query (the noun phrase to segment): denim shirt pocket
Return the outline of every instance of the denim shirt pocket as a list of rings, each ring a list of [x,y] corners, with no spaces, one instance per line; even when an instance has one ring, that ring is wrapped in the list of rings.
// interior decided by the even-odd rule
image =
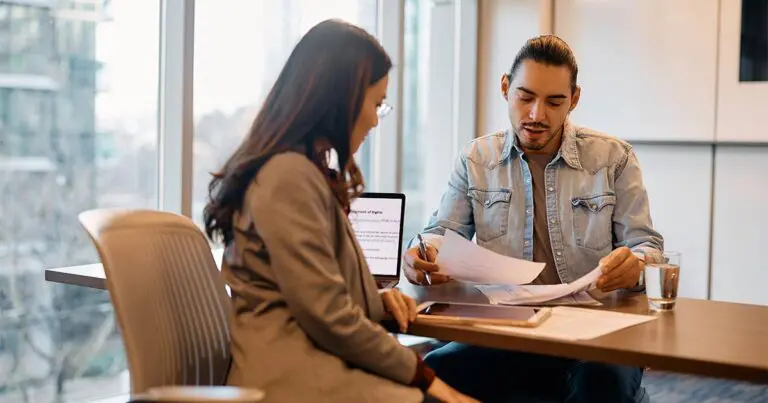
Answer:
[[[616,198],[615,194],[609,193],[602,193],[593,195],[580,197],[575,197],[571,199],[571,203],[573,212],[573,225],[575,242],[580,247],[597,251],[601,251],[612,246],[613,237],[612,222],[612,217],[616,202]]]
[[[474,216],[475,229],[477,238],[481,241],[486,242],[496,239],[506,234],[508,230],[509,212],[511,196],[511,190],[502,188],[500,189],[483,189],[469,188],[468,195],[472,201]]]

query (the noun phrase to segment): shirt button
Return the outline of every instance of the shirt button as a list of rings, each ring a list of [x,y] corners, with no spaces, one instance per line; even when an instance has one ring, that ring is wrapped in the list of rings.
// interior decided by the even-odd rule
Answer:
[[[550,218],[550,223],[554,223],[552,224],[556,223],[557,220],[553,218],[551,220]]]
[[[526,214],[530,214],[531,213],[531,209],[527,209],[525,210]]]
[[[527,246],[530,244],[530,241],[527,240],[523,243]]]
[[[554,189],[553,187],[549,187],[548,190],[549,191],[551,192],[555,190]]]
[[[488,200],[485,202],[485,206],[487,207],[490,206],[491,203],[490,200]]]
[[[563,253],[559,251],[557,252],[556,253],[557,256],[561,256],[562,254]]]

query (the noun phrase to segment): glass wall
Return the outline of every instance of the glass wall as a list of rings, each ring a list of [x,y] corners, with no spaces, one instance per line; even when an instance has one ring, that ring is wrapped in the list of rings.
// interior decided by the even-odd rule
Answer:
[[[45,283],[44,268],[86,264],[98,261],[94,250],[77,221],[78,212],[98,207],[156,208],[157,204],[157,112],[159,13],[159,0],[115,0],[109,1],[73,0],[65,1],[5,1],[0,4],[0,190],[0,402],[73,402],[127,391],[124,354],[108,296],[102,291]]]
[[[408,193],[406,237],[412,236],[424,223],[443,190],[458,143],[454,127],[460,114],[451,99],[459,96],[455,86],[462,63],[475,63],[474,57],[462,57],[455,40],[457,4],[477,4],[473,1],[390,0],[273,0],[265,1],[207,0],[20,0],[0,2],[0,215],[0,402],[82,402],[129,392],[129,377],[121,340],[107,292],[44,281],[44,269],[98,263],[98,257],[76,218],[81,211],[105,207],[184,210],[191,199],[191,217],[200,223],[211,172],[216,171],[242,139],[293,46],[310,27],[327,18],[342,18],[379,36],[394,62],[387,99],[396,109],[356,156],[372,191],[403,191]],[[161,43],[179,45],[179,34],[194,47],[193,70],[176,48],[162,47]],[[177,105],[183,94],[194,92],[193,113]],[[194,36],[188,28],[188,7],[195,7]],[[175,79],[192,70],[195,80],[180,83]],[[193,184],[178,191],[172,181]],[[473,42],[477,33],[470,29],[464,34]],[[167,7],[184,13],[160,13]],[[187,133],[186,121],[193,121],[192,133]],[[464,79],[474,84],[473,72]]]
[[[307,0],[255,1],[226,0],[198,0],[195,4],[196,10],[195,33],[194,100],[195,130],[194,153],[193,211],[195,221],[202,222],[201,214],[208,197],[208,187],[211,177],[210,173],[218,170],[244,137],[262,103],[294,46],[307,30],[325,19],[338,18],[360,26],[375,35],[377,31],[378,0],[329,0],[325,1]],[[369,169],[370,142],[368,141],[357,157],[359,163],[365,174]]]
[[[477,4],[472,1],[439,1],[405,0],[404,21],[404,48],[402,154],[401,184],[407,200],[404,243],[408,243],[426,224],[430,215],[439,205],[441,196],[445,189],[456,158],[461,147],[475,137],[475,83],[477,23]]]

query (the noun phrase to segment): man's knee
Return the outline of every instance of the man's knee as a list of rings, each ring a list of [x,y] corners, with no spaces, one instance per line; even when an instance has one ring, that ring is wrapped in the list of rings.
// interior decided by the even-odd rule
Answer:
[[[477,364],[470,353],[466,351],[468,346],[456,343],[450,343],[428,353],[424,358],[425,364],[434,369],[437,375],[447,381],[454,381],[460,378],[465,373],[465,368]]]
[[[589,401],[634,402],[637,392],[640,387],[642,379],[642,369],[634,367],[621,366],[594,362],[579,362],[569,372],[568,381],[570,401],[578,402]]]

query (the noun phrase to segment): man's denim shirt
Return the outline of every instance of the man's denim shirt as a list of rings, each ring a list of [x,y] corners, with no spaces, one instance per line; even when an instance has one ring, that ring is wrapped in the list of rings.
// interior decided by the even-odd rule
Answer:
[[[561,282],[572,282],[597,267],[599,260],[615,248],[626,246],[645,257],[646,262],[660,261],[664,238],[652,227],[647,194],[636,157],[630,145],[616,138],[568,123],[565,127],[561,148],[545,170],[546,205],[535,208],[546,208],[552,250]],[[426,241],[439,249],[446,229],[452,230],[471,240],[475,234],[478,245],[504,255],[531,260],[533,256],[534,209],[531,173],[513,131],[507,130],[478,138],[468,144],[461,152],[438,210],[433,213],[424,234]]]

